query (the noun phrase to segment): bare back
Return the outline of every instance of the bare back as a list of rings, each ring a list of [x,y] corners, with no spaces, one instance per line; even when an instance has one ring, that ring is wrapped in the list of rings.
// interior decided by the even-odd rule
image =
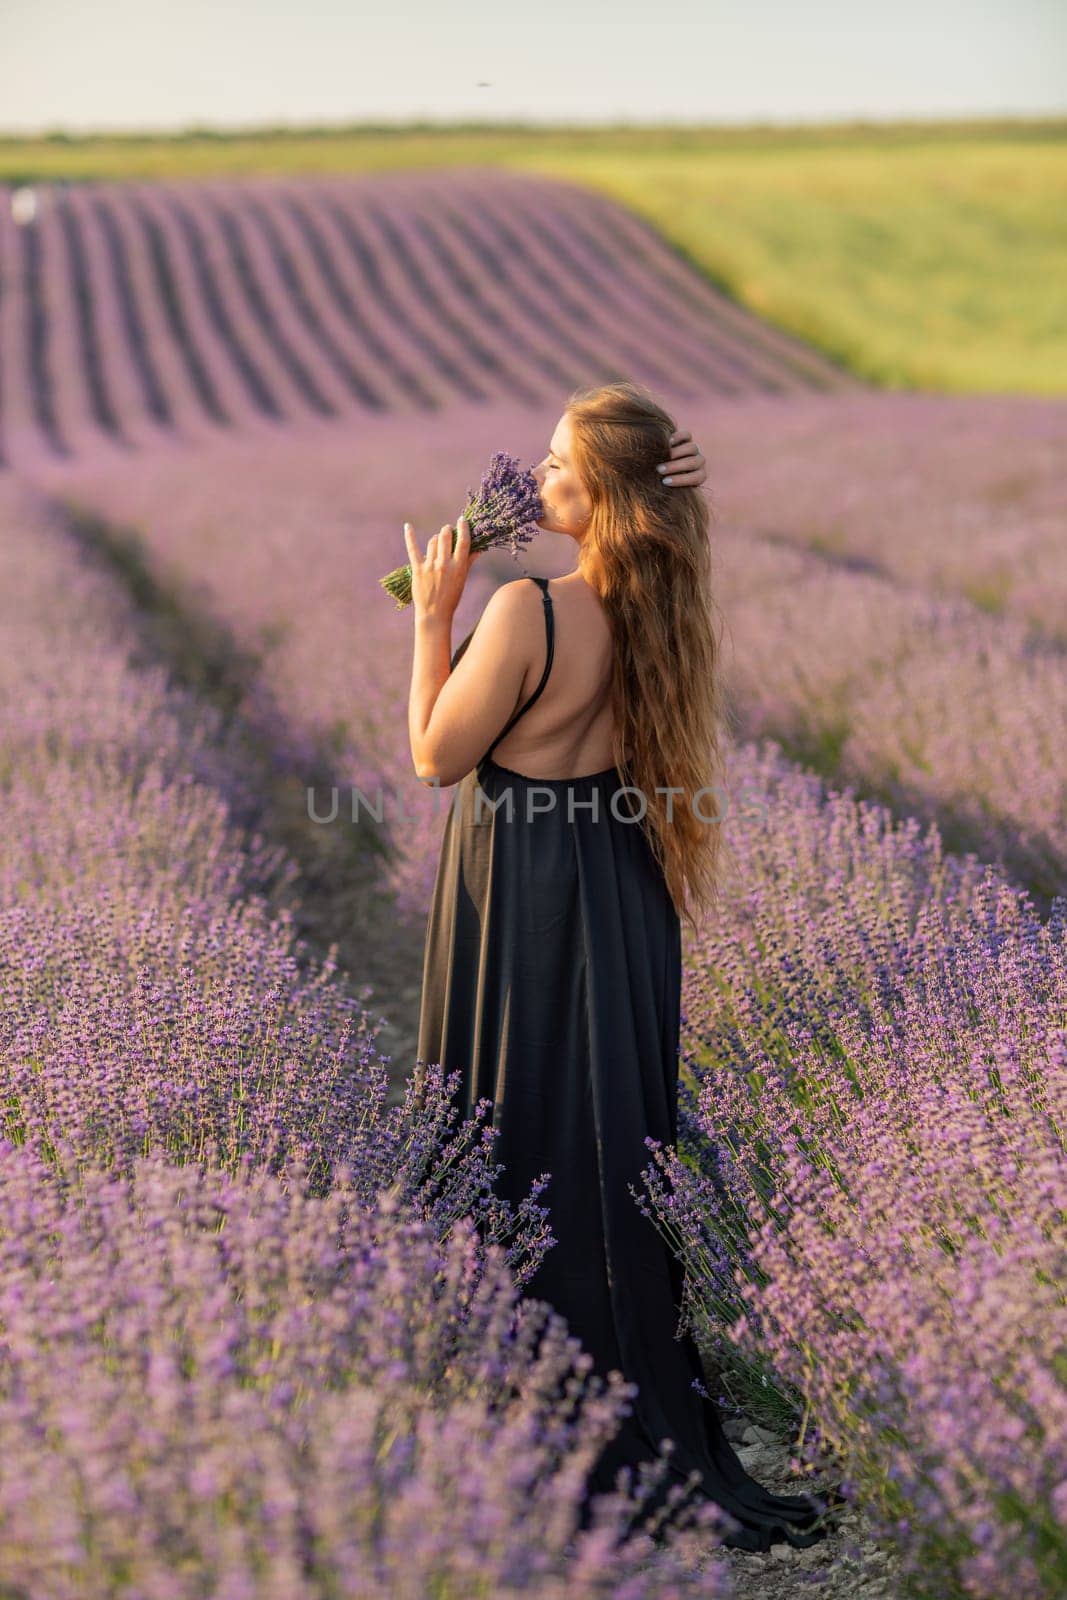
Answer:
[[[540,696],[493,749],[493,761],[531,778],[570,779],[609,769],[615,761],[612,745],[613,723],[610,700],[613,648],[609,622],[596,591],[582,577],[571,575],[548,583],[554,618],[554,655],[549,677]],[[546,657],[544,645],[525,673],[518,704],[523,706],[541,679]]]

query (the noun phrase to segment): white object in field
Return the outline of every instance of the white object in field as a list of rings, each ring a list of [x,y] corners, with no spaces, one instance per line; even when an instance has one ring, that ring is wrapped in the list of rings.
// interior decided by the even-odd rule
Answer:
[[[37,194],[34,188],[28,186],[24,186],[14,190],[11,195],[10,202],[11,214],[14,222],[18,225],[23,225],[33,222],[37,216],[38,206]]]

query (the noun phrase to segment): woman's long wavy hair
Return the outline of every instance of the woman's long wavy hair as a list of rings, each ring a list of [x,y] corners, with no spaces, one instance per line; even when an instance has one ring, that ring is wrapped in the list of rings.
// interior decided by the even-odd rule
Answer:
[[[725,816],[724,747],[728,716],[720,679],[720,638],[714,626],[708,501],[700,488],[663,485],[655,464],[668,458],[675,421],[645,388],[625,380],[574,390],[567,403],[573,465],[592,502],[591,520],[580,550],[579,568],[603,601],[614,637],[613,702],[616,764],[646,800],[645,830],[677,911],[693,931],[717,903],[726,854],[721,821],[702,820],[692,805],[696,794],[698,812],[708,819]],[[669,786],[683,793],[656,792]]]

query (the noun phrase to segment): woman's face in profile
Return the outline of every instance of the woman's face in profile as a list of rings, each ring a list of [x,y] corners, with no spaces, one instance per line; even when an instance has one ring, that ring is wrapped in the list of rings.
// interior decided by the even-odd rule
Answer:
[[[571,433],[568,416],[564,414],[556,425],[546,457],[532,470],[540,491],[544,513],[538,524],[544,530],[566,534],[579,539],[584,535],[592,509],[590,500],[573,467],[571,453]]]

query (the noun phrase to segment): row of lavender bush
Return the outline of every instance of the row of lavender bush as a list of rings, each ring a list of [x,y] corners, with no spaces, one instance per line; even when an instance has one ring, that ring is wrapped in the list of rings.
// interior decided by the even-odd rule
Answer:
[[[1067,661],[1059,647],[1035,638],[1020,619],[990,617],[962,597],[929,595],[882,575],[830,564],[797,546],[763,542],[749,530],[724,530],[720,537],[724,606],[731,623],[727,674],[744,734],[751,739],[769,733],[839,783],[859,786],[901,815],[935,822],[956,849],[972,849],[1003,866],[1045,898],[1067,889],[1067,772],[1060,753],[1067,741]]]
[[[132,446],[310,418],[404,412],[415,426],[456,402],[519,399],[624,370],[691,403],[695,393],[722,397],[703,436],[723,512],[732,523],[813,547],[931,591],[962,594],[986,609],[1032,621],[1064,641],[1067,577],[1063,538],[1067,411],[1058,400],[865,392],[812,352],[730,304],[625,208],[574,185],[489,171],[394,175],[367,180],[43,186],[36,222],[20,229],[0,205],[0,259],[11,290],[0,303],[0,364],[7,372],[0,419],[0,454],[22,463],[58,446],[76,454],[110,446],[117,465]]]
[[[732,832],[737,867],[724,908],[687,951],[679,1150],[654,1154],[641,1203],[688,1265],[686,1310],[694,1330],[722,1362],[723,1385],[771,1423],[803,1399],[817,1420],[811,1445],[832,1445],[882,1534],[896,1542],[921,1594],[1043,1599],[1067,1592],[1067,1231],[1067,900],[1058,899],[1048,920],[993,868],[944,854],[937,829],[893,821],[882,807],[824,790],[770,745],[734,753],[734,780],[760,802]]]
[[[786,407],[758,398],[720,407],[708,445],[715,495],[725,521],[822,552],[832,562],[882,574],[928,593],[963,596],[994,615],[1014,616],[1061,643],[1067,642],[1067,545],[1062,537],[1067,510],[1067,404],[1026,396],[969,396],[903,392],[793,400]]]
[[[459,400],[536,400],[624,370],[654,385],[729,395],[857,389],[857,383],[816,352],[750,316],[709,286],[647,227],[604,196],[531,174],[397,173],[365,177],[38,186],[35,216],[18,224],[0,188],[0,272],[11,287],[0,306],[0,364],[14,378],[0,397],[0,455],[23,467],[38,454],[161,440],[173,431],[209,432],[318,418],[359,419],[395,410],[417,419]]]
[[[620,1379],[604,1386],[560,1320],[517,1293],[551,1243],[537,1185],[515,1213],[494,1195],[491,1138],[478,1118],[456,1129],[439,1072],[412,1083],[403,1106],[385,1110],[386,1073],[367,1016],[324,964],[293,944],[288,863],[233,821],[239,754],[217,717],[129,655],[136,622],[111,582],[90,566],[37,496],[5,484],[0,510],[0,698],[6,715],[0,775],[10,825],[0,842],[0,1069],[4,1075],[0,1188],[0,1590],[53,1596],[226,1597],[542,1595],[713,1596],[725,1593],[721,1569],[699,1570],[717,1540],[713,1507],[657,1550],[640,1530],[635,1495],[604,1498],[590,1530],[576,1530],[583,1474],[622,1416],[630,1394]]]
[[[51,477],[58,491],[137,531],[164,581],[197,586],[243,648],[264,654],[263,679],[290,727],[334,752],[339,782],[405,796],[411,813],[394,831],[397,853],[390,880],[404,909],[419,917],[428,903],[439,835],[439,818],[413,778],[402,707],[410,665],[410,618],[383,605],[375,576],[404,558],[400,523],[407,516],[423,541],[461,508],[463,490],[502,439],[525,460],[540,460],[558,412],[456,406],[414,435],[398,417],[367,421],[358,432],[317,428],[270,449],[247,439],[182,460],[149,455],[117,474],[108,459],[85,460]],[[771,735],[834,780],[859,786],[903,814],[937,821],[953,848],[977,850],[1047,898],[1067,886],[1067,665],[1056,647],[1028,637],[1024,621],[988,616],[967,600],[924,592],[885,572],[858,571],[731,521],[713,530],[717,591],[728,623],[723,660],[742,738]],[[523,570],[505,557],[477,563],[455,622],[454,643],[472,626],[492,585]],[[722,408],[704,402],[675,409],[712,454],[727,423]],[[546,533],[523,562],[531,571],[561,573],[573,563],[572,541]],[[788,411],[811,406],[832,427],[831,399],[792,400]],[[847,415],[868,405],[873,428],[882,414],[870,400],[851,399]],[[930,423],[951,432],[951,412]],[[1005,557],[1012,553],[1011,529],[1005,524]]]

